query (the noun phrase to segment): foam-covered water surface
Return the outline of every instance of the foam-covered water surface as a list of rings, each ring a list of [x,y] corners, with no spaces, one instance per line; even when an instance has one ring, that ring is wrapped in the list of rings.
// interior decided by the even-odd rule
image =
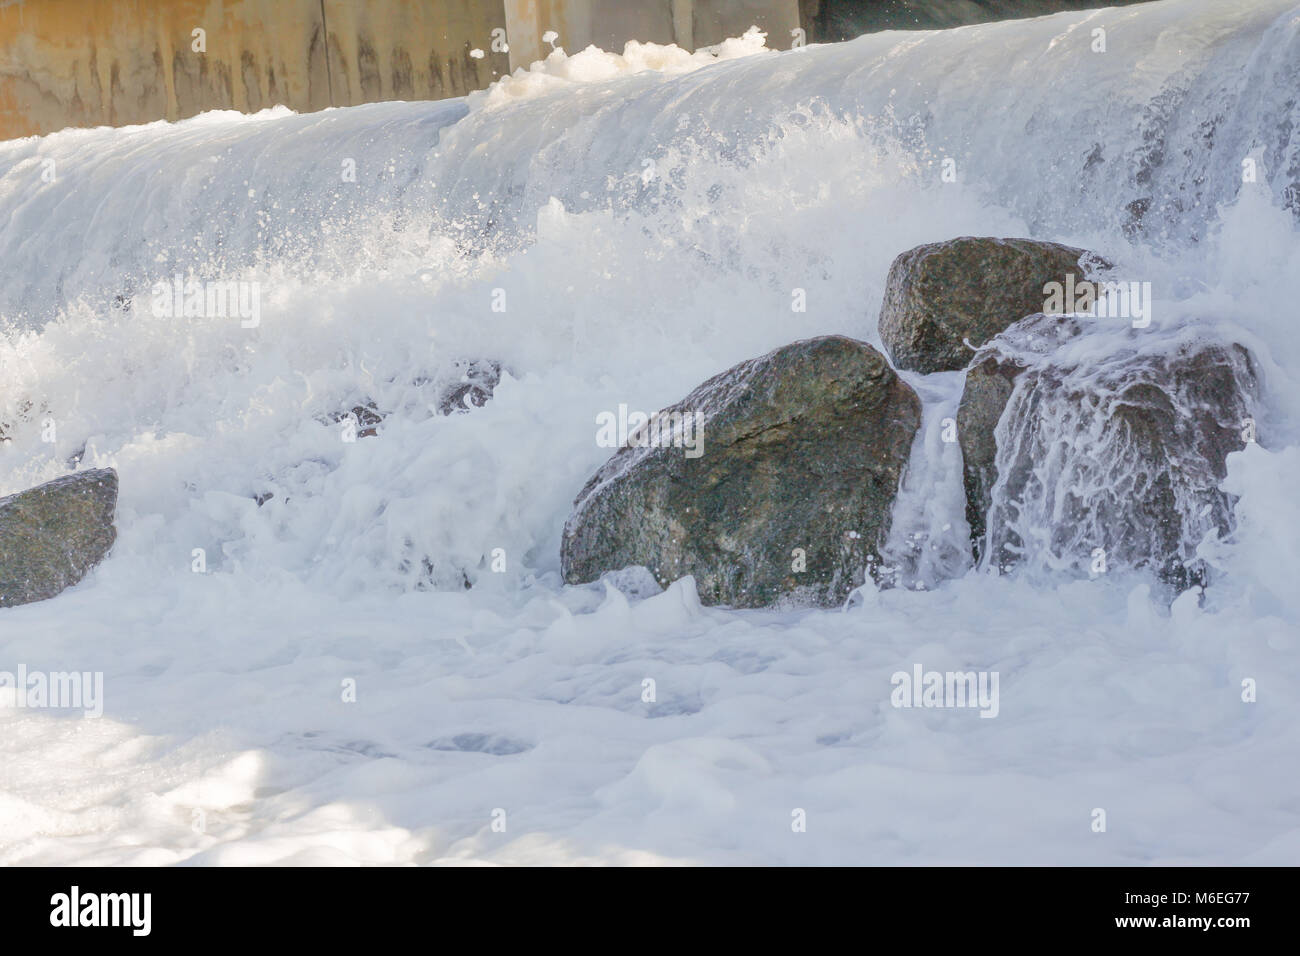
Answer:
[[[0,142],[0,493],[9,494],[79,467],[116,467],[121,479],[116,548],[91,578],[54,600],[0,612],[0,667],[104,672],[103,718],[0,707],[0,861],[11,863],[845,862],[1296,862],[1299,856],[1296,560],[1300,340],[1291,281],[1300,271],[1300,8],[1291,0],[1162,2],[772,53],[754,33],[710,55],[646,46],[556,56],[463,101],[379,104],[298,116],[282,109]],[[600,411],[664,408],[722,369],[799,338],[839,332],[880,345],[875,325],[888,264],[906,248],[961,235],[1033,236],[1093,249],[1154,290],[1150,328],[1100,327],[1060,356],[1102,378],[1121,352],[1210,338],[1243,344],[1253,357],[1261,441],[1231,456],[1222,492],[1237,500],[1230,533],[1207,521],[1196,553],[1215,570],[1212,587],[1167,602],[1140,569],[1080,580],[1043,560],[1045,575],[991,576],[965,559],[959,451],[935,436],[960,395],[960,372],[920,385],[927,415],[901,495],[893,544],[907,587],[859,592],[844,611],[739,612],[700,606],[688,579],[659,594],[625,574],[616,583],[563,587],[558,542],[575,493],[611,453],[594,441]],[[891,707],[891,674],[924,668],[999,672],[999,715]],[[156,282],[247,282],[259,295],[259,317],[158,314]],[[438,408],[473,359],[504,368],[490,402],[459,415]],[[375,436],[344,442],[339,416],[359,407],[383,415]],[[1108,832],[1091,831],[1093,809],[1107,809]],[[807,833],[791,832],[793,810],[807,811]]]

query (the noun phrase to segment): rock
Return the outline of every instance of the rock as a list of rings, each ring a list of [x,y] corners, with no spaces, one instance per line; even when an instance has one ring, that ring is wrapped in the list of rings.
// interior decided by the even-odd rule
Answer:
[[[957,416],[957,435],[963,458],[963,478],[966,497],[966,517],[970,528],[973,552],[977,564],[982,556],[982,545],[986,530],[986,518],[991,502],[991,492],[997,476],[995,429],[1010,397],[1019,367],[1012,362],[989,358],[968,370]]]
[[[417,378],[412,384],[418,388],[430,386],[436,390],[436,410],[443,416],[470,411],[487,403],[491,398],[505,368],[500,362],[493,360],[462,360],[452,363],[451,373],[445,378],[436,379],[425,377]],[[374,399],[366,397],[349,409],[335,412],[320,420],[334,423],[351,422],[351,435],[356,438],[377,437],[379,428],[395,409],[382,410]]]
[[[484,405],[492,397],[495,387],[499,384],[503,366],[495,360],[476,360],[467,362],[457,362],[457,369],[462,370],[459,382],[445,389],[439,400],[439,410],[442,415],[465,412]]]
[[[702,603],[753,608],[783,603],[837,607],[877,567],[902,472],[921,419],[919,399],[870,345],[838,335],[796,342],[719,374],[655,417],[661,423],[676,415],[685,424],[694,420],[703,439],[698,457],[689,457],[691,435],[677,432],[678,446],[647,438],[649,428],[639,430],[583,487],[564,532],[561,557],[564,576],[569,583],[591,582],[603,573],[637,565],[648,567],[661,587],[693,574]]]
[[[1012,392],[1016,378],[1024,366],[991,346],[984,350],[967,371],[956,420],[958,442],[963,458],[963,478],[966,496],[966,516],[971,532],[972,548],[977,565],[981,559],[992,490],[997,476],[995,430]],[[1080,333],[1083,325],[1074,317],[1039,315],[1025,317],[1015,326],[1018,340],[1033,340],[1033,346],[1040,352],[1054,351],[1056,347]]]
[[[1038,240],[965,237],[915,248],[896,257],[888,275],[879,322],[879,334],[896,368],[927,373],[965,368],[978,348],[1023,317],[1044,311],[1047,296],[1043,288],[1050,282],[1064,283],[1071,272],[1076,283],[1086,277],[1079,259],[1090,254],[1083,250]],[[1092,255],[1089,262],[1099,267],[1108,264]]]
[[[107,554],[117,536],[112,522],[118,493],[118,479],[114,469],[96,469],[71,474],[0,500],[0,606],[13,606],[51,598],[76,583]]]
[[[352,423],[353,429],[356,438],[374,437],[378,436],[378,427],[386,417],[372,400],[367,400],[362,404],[355,405],[348,411],[335,413],[332,417],[334,422],[339,423],[349,419]]]
[[[1078,333],[1071,319],[1033,315],[1009,335],[1035,328],[1040,358],[993,343],[970,368],[957,419],[959,441],[963,450],[967,508],[977,560],[1003,571],[1029,557],[1049,567],[1099,573],[1118,567],[1148,569],[1176,591],[1205,581],[1205,568],[1195,557],[1197,544],[1208,534],[1225,535],[1233,529],[1232,498],[1217,489],[1226,474],[1226,456],[1242,447],[1258,391],[1254,362],[1242,345],[1211,341],[1182,341],[1163,351],[1131,346],[1084,360],[1057,355],[1056,345]],[[1055,326],[1056,337],[1040,333]],[[993,494],[1000,476],[1005,484]]]

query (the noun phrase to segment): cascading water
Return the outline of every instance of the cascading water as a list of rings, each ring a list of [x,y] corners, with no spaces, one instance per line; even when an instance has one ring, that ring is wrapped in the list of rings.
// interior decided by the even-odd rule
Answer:
[[[892,255],[918,242],[968,231],[1076,240],[1125,262],[1177,301],[1214,282],[1212,231],[1217,204],[1234,199],[1243,159],[1254,158],[1272,207],[1290,211],[1300,153],[1292,77],[1278,63],[1299,61],[1295,18],[1281,2],[1224,15],[1214,3],[1181,3],[915,35],[871,35],[848,45],[766,54],[757,35],[731,44],[724,60],[641,47],[624,58],[592,53],[550,61],[464,103],[390,104],[305,116],[212,114],[192,121],[112,131],[75,131],[3,145],[0,306],[19,335],[38,337],[9,355],[2,413],[16,436],[52,417],[60,424],[54,451],[31,441],[9,451],[12,485],[50,476],[82,447],[126,467],[139,436],[190,435],[183,480],[198,490],[290,499],[294,513],[253,517],[298,540],[291,567],[344,534],[376,570],[347,578],[414,582],[383,568],[420,566],[419,553],[447,567],[434,578],[456,582],[498,543],[548,570],[563,491],[522,527],[515,517],[484,517],[481,542],[442,527],[460,508],[404,529],[395,522],[413,491],[379,487],[351,527],[338,527],[338,504],[360,480],[319,422],[362,402],[396,413],[387,427],[419,427],[431,399],[416,382],[439,382],[467,358],[503,359],[521,375],[568,367],[587,382],[562,404],[529,402],[546,430],[566,421],[571,477],[600,463],[579,425],[612,402],[665,405],[723,366],[806,334],[838,331],[872,340],[880,283]],[[258,281],[266,317],[258,330],[150,314],[153,284],[177,276]],[[524,492],[523,475],[488,452],[496,490],[464,489],[462,501],[507,501]],[[241,468],[223,449],[221,434],[252,416],[265,437],[243,436],[251,460]],[[222,551],[239,550],[228,515],[182,537],[225,537]],[[62,335],[120,357],[106,364],[57,344]],[[190,498],[148,496],[174,519],[193,510]],[[1086,38],[1103,22],[1111,48],[1095,53]],[[788,311],[794,287],[810,291],[807,313]],[[1136,66],[1117,49],[1141,42],[1146,50]],[[945,158],[956,159],[956,183],[939,175]],[[307,466],[288,460],[295,434]],[[54,162],[55,182],[41,180],[45,160]],[[1024,63],[1005,76],[993,64]]]
[[[927,375],[905,374],[905,380],[915,389],[923,404],[923,422],[914,443],[894,508],[891,527],[881,556],[887,564],[879,583],[924,590],[961,575],[971,566],[970,528],[963,513],[964,505],[961,451],[956,442],[956,416],[962,388],[962,372],[949,372]]]
[[[982,550],[984,568],[1008,568],[1025,561],[1037,568],[1095,575],[1119,567],[1147,567],[1180,589],[1205,577],[1196,552],[1204,540],[1228,537],[1234,528],[1230,497],[1218,488],[1226,474],[1217,470],[1226,455],[1257,439],[1257,379],[1247,350],[1235,343],[1221,341],[1214,328],[1189,325],[1156,336],[1137,329],[1094,328],[1100,320],[1039,316],[1019,324],[980,353],[976,362],[992,356],[1021,368],[997,429],[997,471]],[[1062,322],[1072,325],[1064,337],[1054,333]]]
[[[1295,681],[1297,513],[1289,474],[1297,467],[1300,346],[1289,279],[1300,271],[1300,9],[1292,0],[1161,2],[928,33],[890,33],[774,54],[754,34],[713,55],[650,47],[560,55],[464,102],[383,104],[298,116],[281,109],[0,142],[0,427],[0,492],[14,492],[80,467],[115,466],[121,478],[115,551],[85,586],[0,618],[4,647],[34,665],[102,670],[119,705],[93,735],[27,719],[11,736],[0,861],[176,861],[516,859],[588,859],[644,839],[656,858],[730,860],[740,832],[770,859],[912,861],[919,850],[948,860],[1055,861],[1286,859],[1295,787],[1265,773],[1247,795],[1204,777],[1219,741],[1244,742],[1264,767],[1290,766],[1297,705],[1276,699],[1246,726],[1233,686],[1260,672]],[[1224,571],[1204,603],[1149,610],[1143,578],[1052,583],[969,574],[959,449],[942,435],[960,394],[960,372],[918,383],[926,416],[899,500],[889,550],[902,587],[865,593],[854,613],[732,613],[700,607],[686,584],[650,597],[559,585],[559,537],[575,494],[609,455],[593,439],[601,411],[664,408],[722,369],[800,338],[837,332],[872,342],[888,265],[908,247],[963,235],[1030,236],[1092,249],[1156,291],[1150,329],[1086,335],[1049,357],[1023,350],[1027,368],[999,430],[999,503],[1030,564],[1052,572],[1089,550],[1112,497],[1146,488],[1123,464],[1127,434],[1107,426],[1109,408],[1197,335],[1247,348],[1257,380],[1261,442],[1229,457],[1223,489],[1237,504],[1179,498],[1183,551]],[[1007,700],[997,721],[906,723],[886,704],[890,674],[924,650],[926,665],[1002,669]],[[1119,777],[1202,820],[1235,810],[1207,851],[1134,797],[1129,825],[1166,841],[1073,844],[1074,810],[1022,815],[1021,801],[1126,800]],[[155,285],[177,277],[257,283],[261,321],[154,313]],[[519,796],[551,838],[495,845],[478,818],[506,798],[490,761],[514,761]],[[466,414],[440,414],[439,403],[473,361],[496,361],[506,370],[490,401]],[[797,847],[764,828],[815,797],[824,814]],[[375,436],[341,442],[338,415],[358,406],[383,414]],[[339,711],[339,681],[359,680],[362,704]],[[1141,562],[1143,527],[1111,549]],[[927,789],[936,770],[963,774],[964,786]],[[1164,777],[1136,758],[1143,746],[1166,757]],[[1222,781],[1261,770],[1236,754]],[[189,832],[193,807],[209,810],[210,833]],[[1157,728],[1142,736],[1125,723],[1138,710]],[[894,820],[858,810],[864,792]],[[657,703],[639,697],[647,675],[658,681]]]

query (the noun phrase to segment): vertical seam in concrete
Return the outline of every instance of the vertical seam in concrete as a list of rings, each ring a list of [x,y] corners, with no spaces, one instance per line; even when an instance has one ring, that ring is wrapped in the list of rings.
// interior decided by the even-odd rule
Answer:
[[[683,49],[694,53],[693,21],[694,7],[693,0],[671,0],[670,9],[670,16],[673,33],[673,42]]]
[[[333,100],[331,67],[329,62],[328,31],[325,9],[324,0],[319,0],[320,8],[324,52],[327,76],[327,94],[330,107],[335,105]]]

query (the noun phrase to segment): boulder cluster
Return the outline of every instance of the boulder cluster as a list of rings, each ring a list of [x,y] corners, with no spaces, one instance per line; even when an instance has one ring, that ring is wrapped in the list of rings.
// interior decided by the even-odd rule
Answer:
[[[910,249],[896,258],[887,276],[878,328],[885,355],[866,342],[835,335],[797,341],[715,375],[673,406],[637,421],[623,443],[581,489],[562,534],[561,561],[565,581],[579,585],[628,568],[645,568],[661,587],[691,575],[703,603],[741,608],[841,605],[865,581],[892,584],[884,556],[901,484],[924,418],[915,386],[931,375],[962,373],[964,382],[950,439],[960,446],[971,563],[985,571],[1008,572],[1033,554],[1053,569],[1096,572],[1109,565],[1148,570],[1175,591],[1208,581],[1195,547],[1208,536],[1231,533],[1233,498],[1220,490],[1228,455],[1255,439],[1256,363],[1242,344],[1208,337],[1142,338],[1150,307],[1125,340],[1098,328],[1095,313],[1051,309],[1061,290],[1092,289],[1111,264],[1085,250],[1038,240],[965,237]],[[48,599],[81,580],[107,553],[115,540],[116,473],[111,469],[82,470],[0,500],[0,608]],[[489,400],[502,372],[499,362],[467,363],[458,384],[442,392],[442,415],[471,409]],[[385,415],[371,403],[352,409],[361,436],[376,435]]]
[[[645,566],[662,586],[692,574],[703,603],[743,608],[788,605],[836,606],[878,572],[899,486],[922,421],[921,401],[899,371],[916,375],[964,371],[965,382],[956,419],[974,564],[1009,571],[1035,545],[1053,551],[1057,566],[1088,567],[1099,553],[1124,566],[1149,569],[1176,589],[1205,581],[1188,542],[1204,530],[1229,530],[1232,501],[1218,489],[1229,453],[1242,447],[1256,389],[1253,361],[1242,345],[1188,341],[1155,356],[1138,346],[1081,370],[1083,359],[1055,360],[1059,348],[1090,331],[1088,316],[1044,313],[1051,289],[1081,287],[1112,266],[1087,250],[1037,240],[964,237],[911,249],[895,259],[887,278],[877,330],[889,359],[867,343],[836,335],[799,341],[720,373],[661,414],[696,415],[706,433],[705,454],[691,459],[670,442],[651,442],[635,433],[581,489],[562,537],[561,568],[568,583],[585,583],[630,566]],[[1023,541],[1018,522],[1025,515],[1042,516],[1044,543]],[[1081,497],[1073,491],[1090,481],[1096,493]]]

